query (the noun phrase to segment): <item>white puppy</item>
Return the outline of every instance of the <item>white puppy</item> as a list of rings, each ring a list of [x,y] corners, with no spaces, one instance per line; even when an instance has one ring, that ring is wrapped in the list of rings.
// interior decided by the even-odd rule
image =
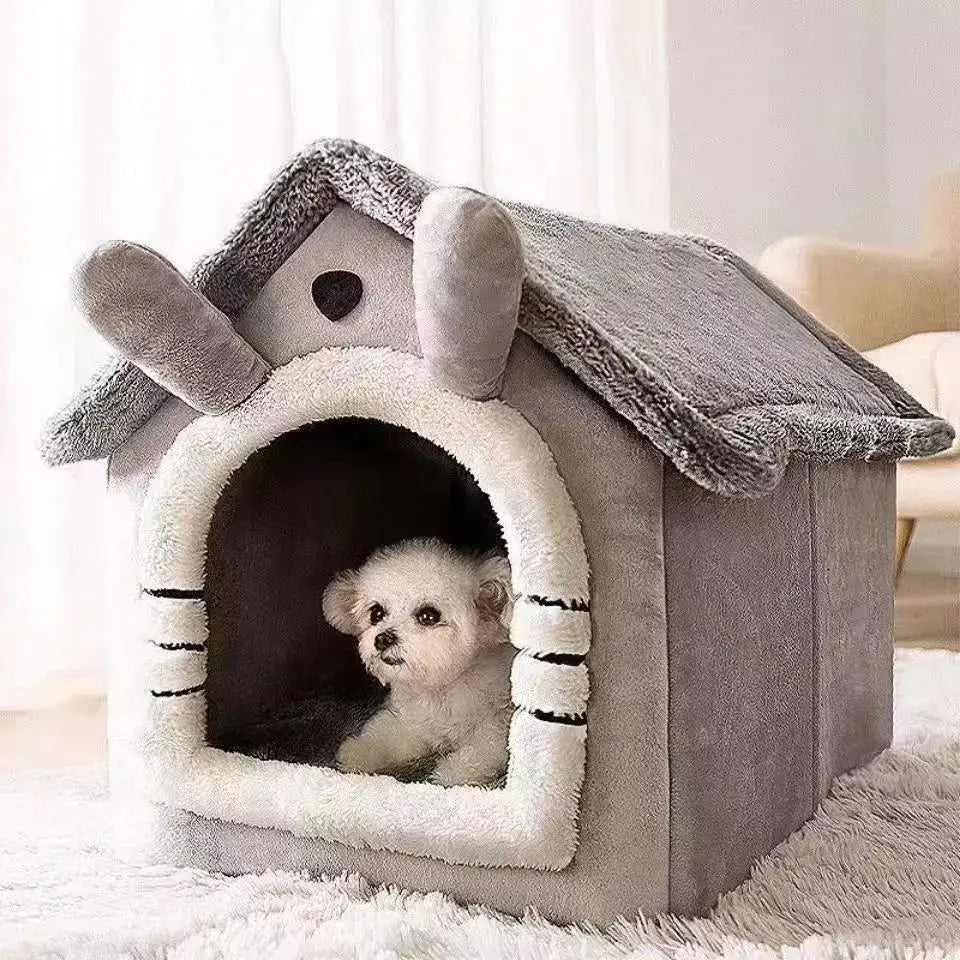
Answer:
[[[339,769],[350,772],[390,772],[425,757],[440,756],[430,780],[440,784],[489,784],[504,773],[508,761],[507,738],[511,716],[510,667],[515,650],[509,646],[507,626],[512,606],[509,562],[501,555],[468,555],[437,539],[414,539],[376,550],[359,569],[338,573],[323,593],[323,612],[330,625],[359,639],[359,653],[367,670],[390,690],[384,705],[356,735],[343,741],[335,760]]]

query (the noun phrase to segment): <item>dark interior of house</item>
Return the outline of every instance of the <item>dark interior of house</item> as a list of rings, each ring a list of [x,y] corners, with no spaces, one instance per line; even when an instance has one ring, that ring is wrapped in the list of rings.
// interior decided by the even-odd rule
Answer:
[[[217,504],[208,537],[205,592],[209,623],[207,694],[207,738],[212,745],[265,758],[329,766],[342,739],[356,732],[382,701],[386,689],[365,673],[353,638],[340,634],[325,622],[320,606],[324,588],[338,571],[359,566],[378,547],[412,537],[438,537],[464,549],[483,551],[503,546],[501,529],[488,499],[464,468],[436,445],[404,429],[380,421],[350,418],[325,421],[289,432],[252,456],[232,475]]]

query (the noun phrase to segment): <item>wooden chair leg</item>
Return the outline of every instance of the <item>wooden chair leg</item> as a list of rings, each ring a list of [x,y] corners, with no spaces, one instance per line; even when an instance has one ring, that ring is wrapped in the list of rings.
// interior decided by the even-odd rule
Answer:
[[[916,523],[915,518],[898,518],[896,528],[895,578],[897,581],[902,571]]]

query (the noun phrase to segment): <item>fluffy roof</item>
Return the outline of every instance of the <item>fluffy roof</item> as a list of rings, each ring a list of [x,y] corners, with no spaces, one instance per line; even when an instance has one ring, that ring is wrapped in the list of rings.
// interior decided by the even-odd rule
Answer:
[[[527,268],[519,315],[519,328],[541,345],[655,445],[685,474],[708,489],[733,496],[757,496],[777,485],[792,456],[819,461],[891,459],[932,454],[950,445],[952,429],[932,416],[892,380],[815,321],[791,299],[735,254],[701,238],[645,232],[592,223],[524,205],[508,204],[524,240]],[[222,247],[199,263],[191,276],[198,289],[229,316],[235,319],[275,271],[341,200],[411,240],[420,203],[434,185],[401,165],[349,140],[320,140],[290,162],[246,212]],[[40,446],[48,463],[106,457],[152,415],[169,395],[128,362],[118,358],[107,365],[48,426]]]

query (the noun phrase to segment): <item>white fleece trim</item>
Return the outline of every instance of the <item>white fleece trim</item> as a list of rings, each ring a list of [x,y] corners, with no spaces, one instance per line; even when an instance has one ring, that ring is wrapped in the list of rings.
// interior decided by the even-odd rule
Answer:
[[[143,595],[142,689],[131,723],[140,753],[132,773],[150,798],[210,818],[288,830],[299,835],[465,864],[560,869],[569,864],[577,845],[577,817],[585,760],[585,725],[550,722],[518,709],[510,728],[510,758],[506,786],[495,790],[402,783],[388,777],[342,774],[329,768],[255,759],[205,746],[204,693],[171,694],[202,684],[206,655],[201,651],[163,650],[158,643],[205,645],[207,630],[204,601]],[[296,359],[276,370],[248,400],[225,415],[200,417],[187,426],[166,453],[147,492],[140,523],[140,582],[150,590],[202,591],[204,585],[206,540],[216,503],[231,474],[252,454],[281,435],[309,423],[343,417],[372,418],[403,427],[437,444],[467,468],[490,500],[503,529],[517,595],[588,603],[588,567],[577,515],[547,446],[520,414],[500,401],[477,402],[440,390],[425,376],[421,359],[381,348],[332,348]],[[582,715],[588,694],[587,669],[531,660],[532,651],[585,654],[589,646],[590,614],[523,600],[516,603],[510,640],[521,649],[513,675],[514,700],[528,711]]]
[[[573,665],[552,664],[534,659],[528,656],[519,656],[514,659],[511,677],[512,698],[515,704],[529,710],[541,710],[562,716],[575,717],[585,713],[589,691],[588,671],[585,664]]]
[[[590,648],[591,622],[589,613],[562,609],[558,607],[544,606],[522,600],[515,605],[511,625],[511,642],[520,649],[533,653],[562,653],[580,655],[586,654]]]

